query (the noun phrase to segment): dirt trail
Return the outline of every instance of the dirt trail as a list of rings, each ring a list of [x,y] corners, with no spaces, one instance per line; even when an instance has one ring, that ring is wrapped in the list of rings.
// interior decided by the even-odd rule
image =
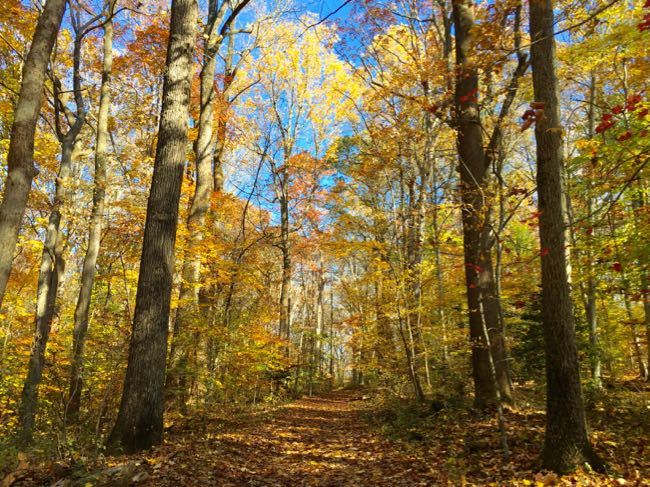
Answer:
[[[151,486],[283,486],[422,486],[437,485],[435,474],[423,461],[399,451],[397,447],[369,430],[359,416],[365,401],[354,400],[359,396],[348,392],[337,392],[324,396],[302,399],[284,406],[271,417],[261,421],[249,421],[221,432],[207,432],[199,438],[193,438],[185,448],[175,443],[173,451],[162,451],[161,461],[153,467],[153,474],[146,485]]]

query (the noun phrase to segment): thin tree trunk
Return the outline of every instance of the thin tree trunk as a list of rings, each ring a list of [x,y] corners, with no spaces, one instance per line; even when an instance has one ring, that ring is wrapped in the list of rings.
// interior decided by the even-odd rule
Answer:
[[[648,284],[647,263],[641,260],[637,262],[640,269],[640,286],[644,307],[644,318],[643,323],[648,340],[647,344],[648,350],[647,361],[644,368],[645,375],[641,375],[648,381],[650,381],[650,303],[647,298],[648,288]],[[634,217],[634,224],[636,236],[640,242],[643,238],[640,217],[643,215],[646,208],[646,204],[644,196],[644,188],[642,183],[639,179],[638,184],[637,195],[634,199],[633,205]],[[642,363],[643,359],[643,355],[641,352],[640,362]],[[636,334],[636,324],[635,327],[635,336]]]
[[[48,0],[38,21],[29,51],[22,69],[22,78],[20,92],[14,113],[14,118],[7,157],[8,173],[5,182],[3,197],[0,207],[0,307],[1,307],[12,266],[13,255],[18,238],[33,179],[37,173],[33,158],[35,132],[41,105],[46,72],[50,57],[61,23],[67,0]]]
[[[290,303],[292,266],[290,249],[289,232],[289,212],[287,190],[284,186],[288,183],[288,175],[284,174],[283,181],[282,196],[280,200],[281,218],[281,239],[280,243],[282,254],[282,271],[280,295],[280,310],[279,333],[281,337],[288,341],[286,351],[288,355],[288,343],[290,339],[291,328],[290,323],[291,308]]]
[[[143,450],[161,442],[163,432],[164,386],[170,304],[174,269],[174,254],[182,176],[186,156],[192,68],[198,8],[196,0],[172,0],[171,19],[157,148],[148,205],[130,348],[123,393],[117,420],[108,441],[110,447],[128,452]]]
[[[558,82],[555,70],[554,14],[551,0],[536,0],[530,2],[531,58],[535,101],[544,106],[544,117],[536,123],[535,133],[537,148],[537,182],[540,215],[539,222],[542,280],[542,316],[545,344],[547,391],[546,433],[542,457],[543,467],[559,473],[570,471],[587,461],[595,470],[604,470],[604,465],[592,449],[587,433],[585,413],[582,397],[568,269],[563,175],[563,154],[558,93]]]
[[[447,318],[445,312],[445,286],[443,277],[443,273],[441,249],[441,231],[439,217],[439,207],[437,193],[437,185],[434,179],[433,190],[433,200],[432,220],[434,247],[434,257],[436,272],[436,279],[437,301],[436,310],[438,323],[441,328],[441,356],[443,364],[447,365],[449,358],[448,342],[447,331]],[[434,176],[437,170],[434,167]]]
[[[375,272],[375,306],[377,333],[377,340],[375,350],[378,359],[384,366],[388,370],[396,366],[395,347],[393,330],[391,328],[390,319],[385,310],[386,301],[385,290],[385,269],[389,268],[388,259],[383,250],[380,248],[375,252],[377,265]],[[379,245],[383,245],[382,235],[377,238]]]
[[[324,274],[325,270],[322,255],[319,255],[319,269],[315,272],[317,293],[316,306],[316,315],[315,356],[316,366],[318,373],[318,377],[319,381],[322,380],[323,374],[322,362],[323,350],[324,318],[324,308],[323,304],[324,298],[325,281]]]
[[[643,303],[644,316],[643,319],[647,344],[646,367],[646,381],[650,382],[650,276],[647,262],[639,261],[640,273],[640,292]],[[639,228],[640,224],[639,220],[639,216],[644,214],[644,212],[647,208],[647,201],[645,197],[646,190],[641,182],[639,182],[639,195],[635,211],[635,225],[639,240],[642,239],[642,229]]]
[[[73,85],[72,94],[76,108],[76,113],[72,113],[67,107],[71,92],[61,92],[61,85],[57,78],[54,83],[56,132],[62,147],[61,160],[55,186],[55,192],[46,230],[38,281],[35,326],[35,335],[29,360],[27,377],[24,384],[19,411],[19,419],[18,442],[24,445],[31,443],[38,401],[38,389],[41,381],[47,344],[54,314],[59,284],[64,270],[63,252],[65,239],[60,227],[64,209],[69,202],[70,193],[69,186],[72,172],[73,160],[77,157],[79,149],[79,136],[86,117],[85,105],[82,91],[80,70],[82,41],[88,27],[93,23],[94,19],[82,26],[78,25],[78,17],[71,22],[75,31],[73,58]],[[68,132],[63,133],[60,122],[61,110],[70,125]]]
[[[111,102],[110,89],[112,66],[113,23],[112,19],[114,2],[107,2],[106,15],[107,19],[104,25],[102,83],[101,85],[96,137],[93,205],[88,234],[88,242],[83,264],[80,289],[74,316],[73,351],[71,366],[69,391],[65,417],[67,421],[76,422],[79,414],[83,384],[83,362],[84,348],[89,320],[89,312],[101,239],[107,179],[106,174],[109,155],[108,154],[109,141],[108,122]]]
[[[64,244],[64,237],[60,227],[63,209],[67,202],[73,153],[75,141],[67,136],[63,139],[61,162],[56,184],[54,200],[48,221],[38,278],[35,326],[35,334],[28,365],[28,370],[22,391],[19,418],[20,427],[18,433],[18,440],[20,444],[27,445],[31,443],[38,401],[38,389],[41,382],[47,344],[54,314],[59,281],[59,277],[63,274],[64,263],[62,256]]]
[[[634,357],[636,361],[640,378],[644,379],[648,376],[647,366],[644,360],[644,355],[642,349],[640,338],[637,328],[637,322],[634,317],[630,295],[630,284],[624,271],[622,277],[623,291],[623,296],[626,313],[628,319],[627,323],[630,328],[630,336],[632,347],[634,351]]]
[[[408,375],[414,389],[415,398],[420,402],[424,402],[424,395],[415,366],[415,361],[413,356],[412,337],[410,328],[407,323],[407,330],[409,334],[407,338],[405,331],[404,321],[408,321],[408,315],[405,319],[402,315],[399,300],[396,304],[397,315],[399,326],[399,331],[404,349]]]
[[[586,317],[589,329],[589,336],[591,356],[591,372],[594,383],[597,388],[602,387],[601,370],[601,359],[596,301],[596,285],[594,273],[593,250],[593,228],[587,236],[586,248],[587,266],[587,278],[585,306]],[[590,80],[588,119],[588,134],[591,139],[595,136],[595,104],[596,82],[595,75],[592,73]],[[589,186],[587,190],[587,214],[591,216],[593,204],[593,200],[591,194],[591,179],[589,179]]]
[[[413,350],[414,366],[417,374],[423,367],[428,387],[431,387],[431,382],[428,361],[428,356],[422,323],[422,267],[422,253],[425,216],[426,218],[425,193],[430,175],[430,168],[426,162],[418,167],[419,183],[414,176],[408,182],[409,201],[407,221],[407,279],[409,290],[409,294],[407,302],[409,309],[408,321],[413,338]]]
[[[335,372],[334,365],[335,353],[334,344],[335,340],[334,331],[334,275],[332,274],[331,282],[330,287],[330,302],[329,325],[329,363],[330,388],[333,388],[335,384]]]

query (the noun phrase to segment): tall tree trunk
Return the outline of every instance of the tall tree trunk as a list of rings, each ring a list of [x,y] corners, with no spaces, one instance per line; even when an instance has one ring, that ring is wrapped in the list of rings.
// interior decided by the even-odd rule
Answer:
[[[319,254],[319,269],[315,271],[316,287],[317,296],[316,297],[316,308],[315,312],[316,316],[315,353],[316,369],[318,373],[319,383],[323,376],[323,346],[324,324],[324,306],[325,270],[322,254]]]
[[[162,442],[165,368],[170,305],[174,268],[174,254],[182,176],[186,156],[192,68],[198,7],[196,0],[172,0],[171,19],[156,157],[148,204],[132,334],[123,394],[117,419],[108,441],[110,447],[132,453]]]
[[[585,310],[589,333],[591,364],[591,372],[594,383],[597,388],[602,387],[601,372],[601,359],[597,313],[596,300],[596,280],[594,275],[593,242],[593,236],[591,232],[587,236],[586,248],[587,266],[587,280],[585,292]],[[588,134],[591,139],[595,136],[595,107],[596,79],[593,72],[590,78],[588,120]],[[593,208],[593,199],[591,193],[591,178],[589,178],[589,186],[587,190],[587,214],[591,215]],[[589,220],[591,223],[591,217],[590,215]]]
[[[55,127],[62,149],[61,160],[55,186],[55,192],[46,230],[37,288],[35,335],[30,357],[27,376],[24,384],[19,411],[19,420],[18,441],[25,445],[31,443],[37,405],[38,390],[42,376],[45,354],[55,308],[59,282],[64,270],[63,252],[65,239],[60,227],[64,209],[68,202],[70,194],[69,187],[72,171],[73,161],[77,156],[79,148],[79,135],[85,121],[86,113],[81,84],[81,48],[85,30],[94,21],[90,21],[82,27],[73,21],[75,32],[73,56],[73,92],[62,92],[60,81],[56,78],[54,84],[55,106]],[[70,125],[68,132],[63,133],[60,121],[61,110]],[[72,95],[76,106],[76,114],[69,110],[68,104]]]
[[[208,20],[203,33],[204,43],[204,53],[200,75],[200,97],[198,135],[195,143],[196,177],[195,191],[191,203],[187,224],[190,236],[183,264],[179,308],[174,321],[172,341],[169,362],[173,366],[179,338],[191,320],[199,316],[200,311],[199,300],[200,291],[201,259],[200,245],[204,238],[205,219],[210,207],[210,196],[212,191],[223,191],[223,175],[221,171],[221,158],[226,138],[225,111],[227,107],[229,89],[233,81],[234,35],[229,30],[237,16],[250,0],[240,0],[234,4],[210,0],[208,7]],[[188,372],[194,378],[197,364],[191,364],[189,358],[190,348],[197,349],[199,337],[194,331],[189,344],[184,347],[176,370],[170,370],[167,380],[168,386],[176,387],[181,408],[185,410],[186,394],[185,385]],[[225,35],[229,40],[225,65],[223,99],[224,107],[220,106],[217,130],[214,130],[215,84],[216,57]],[[234,8],[226,19],[226,15],[230,7]],[[213,162],[216,170],[213,174]]]
[[[334,276],[332,272],[330,287],[330,298],[329,321],[329,331],[328,335],[329,347],[329,359],[328,372],[330,380],[330,389],[333,389],[336,382],[334,365],[335,357],[335,340],[334,317]]]
[[[558,95],[558,82],[555,71],[554,13],[551,0],[535,0],[530,2],[531,57],[535,101],[544,105],[544,117],[536,123],[535,133],[537,148],[537,185],[540,211],[539,226],[541,253],[542,287],[542,316],[545,345],[547,388],[546,434],[542,457],[543,467],[561,473],[570,471],[587,461],[595,470],[603,470],[604,466],[593,450],[588,438],[584,406],[582,398],[571,295],[569,281],[565,216],[564,184],[562,180],[563,164],[562,134]]]
[[[281,218],[281,226],[280,245],[282,253],[282,271],[280,295],[280,311],[279,332],[280,336],[288,341],[290,340],[291,326],[290,322],[291,316],[291,306],[290,302],[291,288],[292,266],[290,249],[289,218],[289,204],[286,185],[288,184],[288,174],[286,174],[286,163],[285,165],[283,180],[282,195],[280,200]],[[289,349],[287,343],[287,354]]]
[[[384,243],[382,234],[376,237],[378,243],[378,247],[375,252],[374,260],[377,264],[374,270],[375,276],[375,307],[377,338],[375,348],[375,352],[378,359],[386,370],[390,370],[398,366],[395,351],[395,339],[390,320],[385,308],[387,299],[385,288],[385,272],[389,267],[388,258],[385,254],[383,247]]]
[[[640,337],[637,328],[637,321],[634,317],[633,311],[632,309],[630,283],[625,271],[623,269],[621,277],[624,304],[625,306],[627,318],[627,326],[629,326],[630,332],[630,339],[638,369],[640,378],[645,379],[649,373],[644,358]]]
[[[199,299],[202,252],[200,248],[204,238],[205,217],[210,206],[210,196],[213,189],[212,168],[214,146],[212,145],[213,132],[214,98],[214,77],[216,66],[216,56],[212,49],[206,49],[200,76],[200,108],[197,140],[195,144],[196,177],[195,190],[192,199],[187,222],[189,237],[182,270],[182,278],[179,301],[179,307],[174,320],[172,342],[169,362],[171,367],[167,379],[167,387],[175,390],[180,407],[184,411],[187,397],[185,383],[191,367],[189,363],[191,343],[184,343],[180,352],[181,356],[176,365],[174,361],[179,342],[193,320],[198,317],[199,310],[198,305]],[[195,331],[191,340],[197,339]]]
[[[0,307],[1,307],[12,266],[13,255],[18,238],[33,179],[38,172],[34,164],[34,137],[40,109],[46,72],[51,53],[60,27],[67,0],[48,0],[38,21],[29,51],[23,66],[20,92],[14,113],[14,118],[7,157],[8,173],[5,183],[2,203],[0,209]]]
[[[23,387],[19,412],[19,423],[18,440],[20,444],[27,445],[31,443],[38,401],[38,389],[41,381],[47,344],[54,314],[59,281],[59,277],[63,274],[64,263],[62,256],[64,244],[64,236],[60,228],[63,211],[68,199],[68,188],[75,142],[72,138],[75,134],[68,133],[63,140],[61,162],[59,172],[57,176],[54,199],[48,222],[41,260],[38,279],[35,325],[35,333],[30,356],[27,375]]]
[[[441,342],[441,355],[442,363],[446,365],[449,358],[447,330],[447,317],[445,311],[445,293],[446,293],[443,275],[441,243],[441,224],[439,216],[440,208],[438,197],[438,172],[435,166],[433,172],[432,194],[433,200],[432,219],[434,258],[436,273],[436,289],[437,293],[436,300],[436,312],[437,318],[441,331],[440,344]]]
[[[104,25],[102,81],[100,91],[99,107],[97,121],[93,206],[89,226],[87,247],[82,268],[81,284],[74,316],[73,351],[71,366],[69,391],[65,418],[71,422],[76,422],[79,414],[83,384],[83,363],[84,349],[89,320],[89,314],[96,267],[99,252],[104,212],[107,179],[106,174],[109,155],[108,154],[109,141],[108,122],[111,102],[110,89],[112,66],[113,23],[112,19],[114,3],[109,1],[106,7],[106,15],[107,19]]]
[[[453,2],[453,15],[456,34],[456,62],[458,69],[455,85],[456,125],[458,131],[457,142],[460,164],[461,193],[463,206],[462,213],[466,282],[472,352],[472,367],[475,390],[475,407],[482,408],[494,405],[497,401],[496,386],[500,387],[503,399],[510,398],[509,378],[506,367],[504,343],[499,324],[491,252],[489,241],[489,213],[485,195],[488,165],[483,145],[482,130],[478,106],[478,71],[470,57],[473,51],[471,30],[474,25],[473,3],[468,0]],[[494,381],[490,369],[490,352],[494,355],[498,386]],[[489,330],[492,350],[488,347],[483,331],[484,325]]]
[[[650,303],[647,298],[648,286],[647,262],[641,259],[637,262],[640,269],[640,286],[644,307],[644,314],[643,323],[648,340],[647,344],[648,350],[647,361],[641,371],[641,376],[650,382]],[[638,241],[642,241],[643,237],[643,233],[641,217],[646,210],[645,189],[640,179],[638,182],[637,194],[633,200],[634,222],[635,233]],[[643,354],[641,354],[638,362],[643,363]],[[635,328],[634,333],[636,336],[636,325],[631,325]]]
[[[224,85],[224,91],[220,94],[221,102],[218,110],[217,127],[214,134],[213,143],[214,148],[213,167],[213,179],[214,191],[221,193],[224,189],[225,178],[223,168],[223,162],[228,124],[228,113],[230,108],[229,97],[230,87],[232,82],[232,78],[226,78]]]
[[[648,262],[640,262],[640,277],[641,299],[643,300],[644,316],[644,324],[647,343],[647,353],[646,357],[647,361],[646,376],[646,381],[650,382],[650,270]],[[646,197],[647,189],[640,182],[639,187],[640,194],[639,199],[640,206],[637,210],[642,216],[647,207],[647,201]],[[638,223],[638,215],[636,220]],[[642,238],[640,234],[638,238]]]
[[[418,166],[418,176],[411,175],[407,183],[409,199],[408,210],[406,218],[406,256],[408,295],[406,301],[408,308],[408,319],[413,335],[413,355],[415,372],[419,374],[424,369],[427,385],[431,387],[430,374],[428,364],[428,356],[422,322],[422,288],[421,284],[422,278],[422,255],[424,228],[426,213],[426,201],[425,194],[430,176],[430,166],[428,161]],[[429,158],[425,154],[425,159]]]

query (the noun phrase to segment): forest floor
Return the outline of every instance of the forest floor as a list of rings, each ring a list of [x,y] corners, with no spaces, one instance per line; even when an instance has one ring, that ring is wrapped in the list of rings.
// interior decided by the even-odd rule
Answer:
[[[435,484],[436,474],[423,460],[402,451],[368,426],[361,417],[365,404],[360,393],[342,391],[315,397],[301,399],[281,407],[269,417],[250,418],[237,425],[231,425],[222,431],[207,431],[201,439],[194,438],[185,448],[173,440],[157,452],[160,459],[153,467],[152,475],[144,486],[192,486],[196,485],[273,487],[278,486],[426,486]]]
[[[499,434],[494,415],[481,415],[464,406],[445,405],[442,409],[410,404],[406,401],[382,402],[379,395],[364,396],[362,391],[340,391],[298,400],[276,407],[234,415],[221,411],[175,419],[168,427],[165,443],[151,451],[135,455],[105,458],[93,467],[89,465],[74,475],[66,474],[67,481],[56,486],[131,485],[120,483],[86,481],[89,471],[115,466],[138,465],[138,486],[154,487],[215,486],[291,487],[356,486],[400,487],[405,486],[510,485],[518,486],[575,485],[594,486],[649,485],[650,465],[647,412],[650,407],[650,389],[644,384],[627,395],[627,401],[618,396],[613,400],[593,403],[590,415],[592,434],[597,450],[611,466],[611,476],[598,475],[584,469],[565,477],[539,471],[537,460],[543,440],[544,412],[529,402],[505,410],[511,461],[505,462],[499,444]],[[53,478],[51,465],[37,469],[10,486],[52,485],[60,475]]]

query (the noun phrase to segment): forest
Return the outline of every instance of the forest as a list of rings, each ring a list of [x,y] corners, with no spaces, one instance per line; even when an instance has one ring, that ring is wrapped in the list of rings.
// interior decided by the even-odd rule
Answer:
[[[650,0],[0,0],[0,486],[297,486],[577,485],[590,486],[650,486]]]

